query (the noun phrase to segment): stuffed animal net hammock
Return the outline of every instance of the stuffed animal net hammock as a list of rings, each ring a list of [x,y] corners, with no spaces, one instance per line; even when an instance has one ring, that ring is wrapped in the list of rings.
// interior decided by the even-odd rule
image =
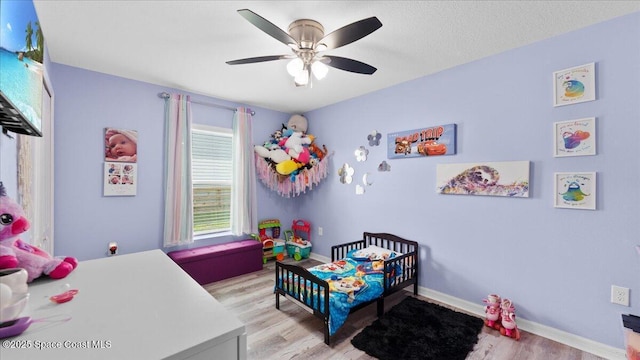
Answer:
[[[325,156],[312,167],[307,169],[303,168],[294,176],[279,174],[266,159],[255,153],[256,170],[258,178],[271,190],[276,192],[283,197],[294,197],[306,192],[319,184],[321,180],[327,177],[328,172],[329,154]]]

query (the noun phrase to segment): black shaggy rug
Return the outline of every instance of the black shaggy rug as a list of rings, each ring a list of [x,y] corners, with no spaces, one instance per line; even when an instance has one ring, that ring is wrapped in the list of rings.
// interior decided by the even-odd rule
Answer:
[[[478,340],[478,336],[484,324],[482,319],[451,310],[447,308],[411,297],[407,297],[377,320],[354,337],[351,342],[357,348],[381,360],[411,359],[430,360],[464,360]]]

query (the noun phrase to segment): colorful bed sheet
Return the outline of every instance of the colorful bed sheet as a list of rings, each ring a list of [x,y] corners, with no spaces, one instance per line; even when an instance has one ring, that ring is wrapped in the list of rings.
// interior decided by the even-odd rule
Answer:
[[[318,265],[307,269],[310,273],[329,284],[330,291],[329,300],[329,332],[332,336],[345,322],[351,308],[378,298],[384,293],[383,275],[384,260],[369,261],[355,260],[351,258],[347,258],[330,263]],[[390,274],[393,282],[394,278],[400,275],[399,269],[393,269]],[[324,312],[324,300],[322,296],[318,306],[320,311]],[[313,288],[312,287],[309,282],[306,286],[306,292]],[[314,288],[312,292],[316,292],[318,288]],[[305,298],[311,298],[309,293]]]

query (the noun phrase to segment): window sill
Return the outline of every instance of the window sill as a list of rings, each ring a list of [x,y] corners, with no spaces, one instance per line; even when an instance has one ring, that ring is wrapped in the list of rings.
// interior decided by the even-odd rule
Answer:
[[[231,231],[223,231],[225,232],[208,233],[196,235],[194,235],[194,242],[197,241],[211,239],[228,236],[232,236],[232,235]]]

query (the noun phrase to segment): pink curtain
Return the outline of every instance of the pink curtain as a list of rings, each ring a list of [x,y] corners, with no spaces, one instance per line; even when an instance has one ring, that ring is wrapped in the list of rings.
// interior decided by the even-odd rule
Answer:
[[[164,176],[165,186],[164,246],[167,247],[193,243],[193,208],[191,162],[191,104],[189,95],[171,94],[165,103],[165,172]]]
[[[235,112],[233,123],[233,179],[231,203],[231,214],[232,234],[238,236],[258,232],[257,221],[256,186],[256,180],[253,143],[252,138],[252,118],[250,109],[239,107]]]

